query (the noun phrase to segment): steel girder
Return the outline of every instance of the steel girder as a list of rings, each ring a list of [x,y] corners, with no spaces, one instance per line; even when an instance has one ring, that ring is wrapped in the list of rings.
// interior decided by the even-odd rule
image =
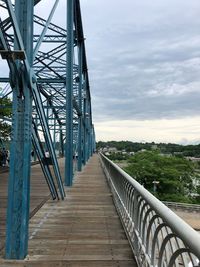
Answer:
[[[76,169],[81,172],[82,165],[85,164],[95,149],[95,136],[92,122],[91,99],[84,39],[79,0],[67,0],[67,23],[66,28],[55,24],[51,22],[59,1],[56,0],[47,19],[37,16],[34,12],[34,6],[42,4],[45,0],[15,0],[14,4],[9,0],[0,0],[1,17],[0,24],[0,51],[2,58],[6,59],[10,74],[0,78],[2,88],[0,97],[10,97],[13,101],[12,113],[13,111],[11,146],[7,217],[6,250],[6,259],[21,259],[26,256],[28,245],[28,231],[30,187],[30,158],[32,146],[34,147],[53,199],[63,199],[65,195],[63,184],[56,155],[58,149],[61,156],[65,155],[65,185],[71,186],[73,182],[74,166],[73,159],[78,158]],[[45,151],[49,153],[53,167],[53,175],[50,170]]]

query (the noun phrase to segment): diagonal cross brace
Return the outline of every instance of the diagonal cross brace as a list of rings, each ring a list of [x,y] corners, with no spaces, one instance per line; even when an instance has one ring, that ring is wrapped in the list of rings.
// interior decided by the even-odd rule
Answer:
[[[28,77],[33,97],[33,99],[37,108],[37,112],[38,112],[42,127],[45,134],[45,140],[47,144],[53,163],[54,171],[57,181],[60,193],[62,199],[64,199],[65,195],[64,188],[57,160],[52,141],[45,115],[40,94],[37,85],[35,77],[33,70],[30,66],[25,51],[25,59],[23,60]],[[15,34],[15,36],[19,49],[24,51],[24,47],[23,42],[21,35],[15,15],[12,4],[10,0],[7,0],[6,2],[8,10],[13,26]]]

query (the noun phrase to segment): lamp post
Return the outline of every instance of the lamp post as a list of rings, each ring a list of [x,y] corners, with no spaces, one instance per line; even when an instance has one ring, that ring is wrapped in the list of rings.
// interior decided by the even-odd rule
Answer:
[[[160,182],[155,180],[151,183],[153,183],[153,190],[154,194],[155,194],[157,190],[157,186]]]

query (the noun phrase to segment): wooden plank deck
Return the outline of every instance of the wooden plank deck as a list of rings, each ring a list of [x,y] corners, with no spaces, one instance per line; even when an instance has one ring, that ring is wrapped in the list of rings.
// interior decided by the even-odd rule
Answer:
[[[30,192],[31,196],[30,203],[30,217],[32,217],[37,211],[50,197],[50,193],[48,188],[43,174],[41,170],[41,168],[39,164],[31,166],[31,188]],[[1,168],[0,173],[0,255],[2,255],[2,250],[4,246],[5,242],[5,229],[6,213],[7,201],[8,181],[9,171],[8,167],[4,167],[4,168],[5,169]]]
[[[76,176],[73,187],[65,189],[67,196],[65,200],[57,202],[49,200],[42,207],[32,218],[30,222],[29,256],[23,261],[6,261],[0,258],[0,266],[11,266],[30,267],[34,266],[51,267],[55,266],[86,267],[98,267],[103,266],[112,267],[116,266],[121,267],[137,266],[119,218],[114,206],[111,194],[106,180],[99,163],[97,155],[94,155],[85,167],[83,171]]]

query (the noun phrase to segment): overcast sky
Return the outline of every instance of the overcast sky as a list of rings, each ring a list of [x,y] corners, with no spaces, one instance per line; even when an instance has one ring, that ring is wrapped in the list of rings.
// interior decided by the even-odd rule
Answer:
[[[88,60],[92,97],[93,117],[96,128],[97,140],[126,139],[134,141],[157,141],[185,143],[200,142],[200,15],[200,0],[192,0],[188,1],[176,0],[81,0],[82,12]]]
[[[200,0],[194,0],[187,1],[179,0],[80,0],[82,11],[83,26],[86,39],[86,48],[91,89],[92,101],[93,119],[95,126],[97,140],[121,140],[167,142],[184,143],[200,143]],[[65,15],[66,5],[66,0],[60,0],[58,9],[53,19],[54,23],[65,25],[66,19]],[[44,17],[44,13],[48,13],[48,9],[55,1],[44,0],[38,6],[38,13]]]

